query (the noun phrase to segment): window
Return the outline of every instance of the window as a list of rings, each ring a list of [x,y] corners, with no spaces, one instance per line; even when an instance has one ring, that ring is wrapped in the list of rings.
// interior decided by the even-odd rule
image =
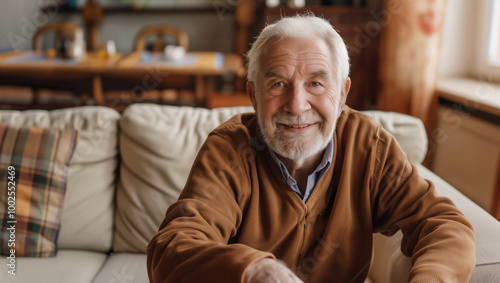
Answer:
[[[478,36],[474,64],[473,73],[479,80],[494,82],[500,83],[500,0],[484,0],[482,1],[478,1],[479,5],[478,22]]]
[[[493,0],[490,18],[490,27],[488,39],[488,62],[495,65],[500,66],[500,0]]]

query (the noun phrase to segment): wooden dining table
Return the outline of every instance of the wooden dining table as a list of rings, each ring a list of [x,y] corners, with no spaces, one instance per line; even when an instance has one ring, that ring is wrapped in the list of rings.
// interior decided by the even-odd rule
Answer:
[[[243,59],[240,55],[215,52],[187,52],[183,58],[177,60],[167,59],[162,53],[136,52],[126,55],[119,53],[110,56],[100,53],[87,53],[81,60],[56,58],[50,59],[43,53],[31,51],[12,51],[0,53],[0,84],[19,85],[34,87],[50,86],[64,89],[65,85],[85,84],[85,80],[89,80],[85,86],[90,92],[97,105],[105,105],[103,90],[103,81],[107,76],[118,77],[129,77],[134,76],[140,79],[145,77],[153,69],[164,75],[173,74],[191,76],[195,77],[195,99],[200,103],[205,100],[213,89],[213,78],[232,71],[237,77],[243,77],[245,72]]]

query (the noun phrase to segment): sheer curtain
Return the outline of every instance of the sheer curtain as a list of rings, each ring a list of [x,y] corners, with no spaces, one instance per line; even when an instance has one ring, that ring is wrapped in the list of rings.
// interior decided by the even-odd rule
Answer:
[[[426,127],[428,134],[433,130],[438,100],[435,89],[438,73],[438,67],[443,20],[446,0],[384,0],[384,22],[385,28],[381,36],[379,72],[379,87],[377,97],[377,108],[381,110],[398,112],[412,115],[422,119]]]

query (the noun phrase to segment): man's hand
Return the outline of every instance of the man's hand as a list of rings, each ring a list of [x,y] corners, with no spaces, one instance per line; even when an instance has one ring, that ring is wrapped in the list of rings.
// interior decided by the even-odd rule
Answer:
[[[251,265],[248,270],[245,277],[245,283],[303,283],[303,281],[299,278],[284,264],[279,261],[274,259],[266,258]]]

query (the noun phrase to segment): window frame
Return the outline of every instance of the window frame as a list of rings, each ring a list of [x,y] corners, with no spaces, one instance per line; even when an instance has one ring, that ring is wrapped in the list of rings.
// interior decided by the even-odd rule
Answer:
[[[500,63],[494,63],[489,61],[489,53],[490,37],[492,33],[492,22],[494,19],[493,15],[494,13],[493,9],[497,4],[500,8],[500,0],[485,0],[481,1],[478,1],[479,6],[478,13],[478,24],[477,43],[475,53],[475,57],[473,61],[473,75],[479,79],[484,81],[495,82],[500,82]]]

